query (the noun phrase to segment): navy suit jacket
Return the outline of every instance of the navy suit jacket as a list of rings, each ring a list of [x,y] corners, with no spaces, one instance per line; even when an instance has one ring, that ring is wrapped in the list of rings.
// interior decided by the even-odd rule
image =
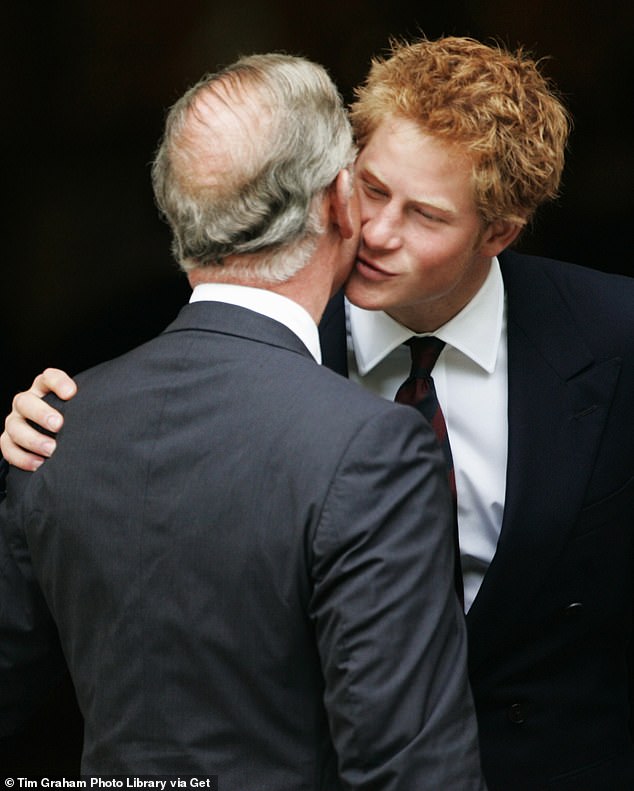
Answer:
[[[132,352],[80,375],[78,396],[61,407],[67,415],[54,457],[33,475],[12,469],[0,515],[0,736],[13,732],[44,687],[61,643],[86,723],[82,771],[92,774],[216,774],[223,790],[301,791],[482,789],[474,711],[467,681],[465,625],[452,586],[451,500],[432,432],[416,411],[380,400],[315,363],[299,339],[280,323],[235,306],[205,302],[186,306],[164,334]]]
[[[505,508],[498,548],[468,617],[470,677],[478,715],[483,767],[490,791],[619,791],[634,788],[634,753],[631,728],[632,670],[634,483],[634,280],[549,260],[508,252],[499,257],[508,301],[508,401],[509,447]],[[323,334],[326,360],[344,374],[343,299],[336,300],[324,315]]]

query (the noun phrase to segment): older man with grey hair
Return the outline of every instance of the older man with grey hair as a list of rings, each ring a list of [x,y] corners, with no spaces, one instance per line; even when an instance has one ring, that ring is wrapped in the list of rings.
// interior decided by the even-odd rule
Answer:
[[[55,456],[34,474],[12,470],[0,516],[0,737],[16,730],[43,693],[63,654],[68,664],[86,723],[82,771],[92,775],[216,775],[223,790],[475,791],[482,788],[474,714],[466,674],[465,624],[452,582],[451,500],[441,457],[431,430],[416,410],[386,402],[321,367],[317,323],[329,298],[347,278],[356,250],[360,224],[349,169],[354,154],[349,124],[336,89],[322,68],[289,55],[248,57],[195,85],[171,110],[153,169],[154,193],[173,231],[174,251],[194,288],[192,299],[163,334],[136,350],[78,376],[79,394],[67,406]]]

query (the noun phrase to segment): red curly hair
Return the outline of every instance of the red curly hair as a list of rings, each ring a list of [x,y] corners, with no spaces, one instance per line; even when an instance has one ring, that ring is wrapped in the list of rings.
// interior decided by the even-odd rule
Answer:
[[[489,46],[468,37],[447,37],[436,40],[423,39],[412,43],[393,42],[390,57],[374,59],[366,82],[356,90],[356,99],[351,108],[351,118],[358,146],[362,148],[386,117],[401,117],[415,122],[421,130],[467,153],[473,162],[474,199],[485,222],[501,219],[524,225],[540,204],[558,194],[571,120],[555,89],[540,72],[537,63],[520,50],[511,53],[498,45]]]

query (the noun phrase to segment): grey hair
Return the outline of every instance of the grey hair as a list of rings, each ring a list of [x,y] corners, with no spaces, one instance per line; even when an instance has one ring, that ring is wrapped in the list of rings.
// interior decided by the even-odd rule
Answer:
[[[242,278],[279,282],[289,279],[307,263],[323,230],[319,221],[320,199],[342,169],[351,165],[355,154],[350,125],[341,97],[324,68],[305,59],[282,54],[245,56],[219,72],[204,77],[178,100],[167,115],[165,131],[151,170],[156,202],[172,228],[174,256],[185,271],[201,267],[218,267],[218,271]],[[213,160],[217,135],[213,122],[196,112],[199,103],[218,101],[230,108],[237,103],[252,105],[247,124],[240,127],[242,140],[232,143],[230,170],[217,174],[206,160]],[[200,133],[191,146],[191,128],[197,121],[204,140],[202,147]],[[226,263],[227,256],[249,256]]]

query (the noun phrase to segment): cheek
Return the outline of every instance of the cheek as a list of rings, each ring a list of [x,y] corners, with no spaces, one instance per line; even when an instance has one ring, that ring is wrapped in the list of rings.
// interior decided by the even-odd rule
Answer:
[[[465,240],[457,239],[449,233],[435,230],[419,236],[412,242],[409,248],[417,259],[424,263],[425,268],[436,270],[460,267],[460,260],[466,257]]]
[[[406,260],[408,264],[409,277],[411,284],[426,286],[440,286],[455,276],[456,264],[456,258],[455,251],[448,250],[439,237],[428,237],[424,239],[418,238],[416,243],[406,247]]]

